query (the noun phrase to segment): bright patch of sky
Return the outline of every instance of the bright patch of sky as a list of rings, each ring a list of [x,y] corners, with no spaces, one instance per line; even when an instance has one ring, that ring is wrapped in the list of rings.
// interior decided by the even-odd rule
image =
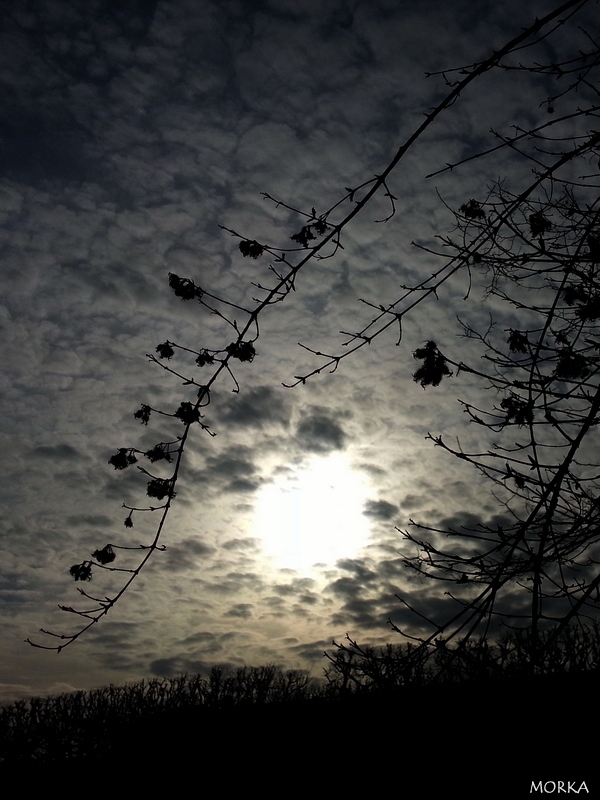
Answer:
[[[260,539],[267,554],[271,556],[279,567],[290,568],[308,575],[315,564],[332,566],[340,559],[353,557],[368,544],[370,529],[368,520],[363,513],[370,491],[363,477],[352,469],[345,455],[331,454],[323,457],[313,456],[308,464],[281,477],[260,489],[255,502],[254,534]]]

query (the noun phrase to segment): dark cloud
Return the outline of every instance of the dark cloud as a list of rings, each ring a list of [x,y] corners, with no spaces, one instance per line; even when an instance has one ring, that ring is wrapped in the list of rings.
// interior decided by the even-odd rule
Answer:
[[[213,666],[219,666],[226,670],[235,668],[231,662],[221,662],[217,664],[213,661],[206,661],[202,659],[190,658],[182,655],[157,659],[151,662],[148,666],[151,675],[168,678],[175,677],[185,674],[192,675],[200,674],[206,676],[209,674]]]
[[[288,399],[284,397],[282,390],[276,391],[268,386],[259,386],[252,389],[243,391],[238,395],[226,400],[221,406],[218,417],[233,427],[255,428],[262,429],[269,425],[276,424],[285,426],[289,424],[291,409],[291,405]]]
[[[316,605],[319,601],[319,597],[314,594],[303,594],[298,598],[298,602],[302,604],[311,605]]]
[[[367,630],[379,629],[384,631],[389,615],[389,610],[382,604],[381,600],[374,598],[361,598],[355,597],[344,604],[339,612],[333,614],[331,618],[332,624],[336,626],[346,626],[351,625],[355,628],[359,628]]]
[[[33,13],[15,8],[11,19],[5,19],[4,60],[0,67],[6,73],[12,68],[18,91],[5,97],[0,125],[0,136],[3,140],[2,155],[2,171],[5,176],[32,185],[44,184],[48,182],[88,181],[101,179],[102,173],[93,130],[81,122],[85,115],[74,99],[79,93],[72,91],[73,85],[83,87],[107,86],[118,76],[125,66],[123,55],[128,48],[124,41],[140,41],[152,18],[155,0],[150,0],[141,14],[134,8],[115,15],[111,4],[104,2],[88,8],[82,15],[68,2],[51,12],[42,3],[32,7]],[[41,86],[45,88],[43,103],[39,101]]]
[[[362,463],[358,465],[359,469],[371,475],[376,479],[380,478],[386,474],[386,470],[380,467],[370,464],[366,463]]]
[[[394,580],[399,581],[406,578],[407,568],[402,557],[392,559],[379,561],[377,565],[377,572],[382,579]]]
[[[385,520],[389,520],[398,514],[398,507],[386,501],[367,501],[363,515],[376,519]]]
[[[272,587],[273,591],[282,596],[293,596],[311,589],[316,584],[313,578],[297,578],[286,584],[277,584]]]
[[[90,648],[96,658],[108,668],[121,671],[130,670],[138,660],[141,642],[140,629],[138,623],[115,621],[115,625],[103,630],[98,629],[90,631]]]
[[[298,424],[296,432],[296,440],[300,448],[305,451],[322,454],[344,449],[347,439],[345,432],[339,423],[334,417],[333,413],[316,409],[305,412],[304,417]]]
[[[224,492],[233,493],[239,492],[243,493],[254,492],[261,486],[261,480],[258,474],[258,469],[253,460],[256,456],[248,447],[240,447],[236,448],[230,448],[218,456],[210,456],[206,461],[206,466],[199,478],[206,481]]]
[[[70,445],[64,444],[52,446],[39,446],[35,448],[26,455],[27,458],[35,458],[60,461],[71,461],[81,459],[82,457],[78,450]]]
[[[353,597],[356,593],[362,589],[362,584],[354,578],[350,577],[342,577],[332,582],[328,588],[335,594],[343,598],[348,597]]]
[[[326,650],[331,649],[331,639],[322,639],[314,641],[302,643],[289,648],[290,652],[306,661],[316,664],[324,664],[324,654]]]
[[[363,584],[371,582],[376,579],[377,575],[373,568],[373,564],[369,562],[368,566],[366,562],[359,559],[342,559],[337,562],[338,568],[353,573],[354,577],[353,580],[356,580]]]
[[[179,572],[197,568],[198,564],[215,553],[215,547],[207,544],[199,538],[191,537],[169,546],[166,552],[162,554],[158,563],[162,569],[172,572]]]
[[[274,596],[268,596],[263,598],[261,602],[265,605],[272,608],[276,609],[280,609],[285,606],[285,602],[282,597]]]
[[[233,571],[228,573],[222,578],[207,585],[210,590],[220,595],[236,594],[242,591],[250,591],[255,594],[263,590],[265,583],[263,579],[258,573],[248,572],[245,573]]]
[[[400,583],[406,576],[406,570],[401,559],[374,562],[369,559],[344,559],[337,562],[337,567],[350,574],[339,577],[329,583],[327,588],[341,604],[338,610],[333,612],[331,616],[332,624],[368,630],[384,630],[386,621],[390,615],[390,608],[394,608],[395,598],[398,588],[392,581]]]
[[[235,605],[224,614],[225,617],[231,617],[245,619],[249,619],[253,616],[252,611],[254,605],[250,603],[239,603]]]
[[[187,637],[183,640],[182,644],[187,645],[213,646],[218,640],[218,635],[212,632],[206,631],[201,631]]]
[[[87,525],[102,528],[113,524],[113,520],[107,516],[102,514],[77,514],[68,516],[66,520],[69,525]]]
[[[415,494],[407,494],[401,502],[401,507],[409,512],[412,509],[420,509],[426,507],[428,500],[427,495]]]
[[[42,184],[46,181],[81,181],[97,175],[97,166],[89,156],[85,146],[91,141],[90,135],[73,118],[69,120],[70,113],[68,109],[62,109],[62,114],[52,121],[43,115],[14,105],[5,109],[0,124],[0,140],[3,144],[0,166],[2,173],[12,180],[19,181],[32,185]]]
[[[151,674],[163,677],[172,677],[183,674],[193,674],[208,675],[213,667],[216,666],[226,671],[234,669],[236,665],[231,659],[223,658],[222,653],[234,642],[240,639],[240,634],[235,631],[216,633],[209,631],[201,631],[186,638],[181,644],[190,649],[188,652],[182,652],[169,656],[163,656],[150,662],[149,667]]]
[[[257,550],[261,543],[255,538],[237,538],[235,539],[231,539],[220,545],[220,548],[230,551],[238,551]]]
[[[256,491],[260,488],[262,481],[258,479],[252,480],[241,478],[230,481],[222,490],[229,493],[251,493]]]

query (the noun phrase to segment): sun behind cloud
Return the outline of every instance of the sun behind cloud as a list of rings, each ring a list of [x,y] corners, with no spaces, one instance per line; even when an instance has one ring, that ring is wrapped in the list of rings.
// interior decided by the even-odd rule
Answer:
[[[272,557],[278,567],[308,571],[314,564],[334,564],[338,559],[352,556],[368,543],[370,531],[369,521],[363,512],[369,495],[369,486],[361,474],[353,470],[346,454],[335,453],[324,456],[312,456],[307,465],[277,478],[274,482],[262,488],[258,494],[254,517],[254,533],[262,542],[266,554]]]

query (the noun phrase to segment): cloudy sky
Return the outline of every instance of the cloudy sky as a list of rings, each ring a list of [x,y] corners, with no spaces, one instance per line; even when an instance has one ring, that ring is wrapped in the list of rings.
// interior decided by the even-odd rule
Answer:
[[[146,357],[166,340],[194,350],[221,350],[234,338],[227,323],[196,302],[184,303],[168,288],[169,272],[191,279],[218,297],[248,308],[263,286],[274,285],[273,258],[243,258],[237,239],[218,225],[275,248],[289,248],[306,218],[261,196],[262,191],[302,212],[321,214],[386,166],[398,147],[448,91],[443,79],[424,74],[481,60],[554,6],[550,3],[409,0],[85,0],[23,0],[0,11],[2,284],[2,462],[0,699],[201,670],[212,664],[276,664],[323,673],[323,651],[347,633],[364,642],[398,641],[385,621],[410,624],[395,595],[402,594],[436,612],[441,601],[402,568],[402,529],[410,518],[440,526],[496,517],[499,506],[470,468],[433,448],[427,432],[477,441],[456,400],[479,389],[464,376],[426,391],[412,381],[414,349],[430,338],[457,360],[478,355],[458,335],[457,315],[483,327],[497,308],[483,303],[479,285],[465,302],[466,282],[460,277],[407,318],[399,348],[397,327],[305,385],[283,388],[322,363],[305,348],[338,354],[350,333],[370,322],[373,304],[388,303],[439,266],[437,257],[413,248],[451,230],[454,209],[509,173],[516,184],[530,168],[511,164],[507,152],[426,181],[426,174],[495,144],[489,129],[507,132],[514,123],[528,128],[544,122],[549,84],[518,72],[493,72],[476,82],[420,139],[389,180],[397,211],[388,223],[389,201],[376,197],[347,228],[335,258],[309,262],[298,274],[295,292],[261,314],[255,360],[238,364],[234,377],[219,376],[203,421],[216,435],[193,431],[162,540],[164,546],[106,618],[58,656],[23,643],[52,644],[38,629],[64,633],[76,631],[78,618],[58,610],[58,604],[84,608],[68,569],[108,543],[135,546],[150,542],[158,520],[149,511],[135,514],[133,529],[124,527],[127,506],[145,507],[147,478],[136,467],[117,472],[107,462],[119,447],[145,450],[175,439],[182,429],[178,420],[154,414],[146,428],[132,415],[143,403],[172,413],[195,392]],[[558,58],[578,41],[577,23],[591,26],[592,11],[584,7],[576,21],[521,59]],[[97,571],[84,589],[103,598],[119,587],[123,574]],[[165,366],[204,381],[192,355],[180,350]],[[136,555],[121,551],[115,565],[135,566]]]

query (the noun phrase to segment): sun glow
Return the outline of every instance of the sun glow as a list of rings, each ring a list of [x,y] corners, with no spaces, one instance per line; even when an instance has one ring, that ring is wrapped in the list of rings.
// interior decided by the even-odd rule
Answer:
[[[362,514],[369,492],[365,479],[350,468],[347,458],[339,453],[326,456],[313,458],[307,466],[280,477],[259,492],[255,509],[254,534],[261,539],[266,553],[271,556],[280,568],[307,569],[317,563],[333,564],[338,559],[355,555],[359,549],[367,544],[370,532],[368,519]]]

